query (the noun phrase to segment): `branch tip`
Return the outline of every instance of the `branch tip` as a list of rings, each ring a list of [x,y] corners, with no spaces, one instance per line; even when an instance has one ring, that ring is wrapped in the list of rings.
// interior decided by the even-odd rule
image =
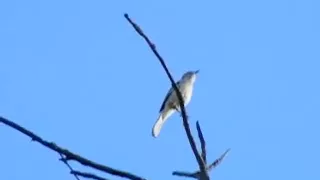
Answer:
[[[201,152],[202,150],[201,156],[205,164],[207,164],[206,149],[206,143],[201,129],[199,121],[197,121],[196,123],[197,133],[198,131],[198,136],[200,140],[201,146]]]

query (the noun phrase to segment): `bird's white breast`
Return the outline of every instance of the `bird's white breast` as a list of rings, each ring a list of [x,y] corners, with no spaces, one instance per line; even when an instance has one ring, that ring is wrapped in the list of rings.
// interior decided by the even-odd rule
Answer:
[[[180,93],[181,92],[184,99],[184,104],[185,106],[188,105],[189,101],[190,102],[192,96],[193,90],[193,83],[187,82],[185,84],[184,82],[180,89]]]

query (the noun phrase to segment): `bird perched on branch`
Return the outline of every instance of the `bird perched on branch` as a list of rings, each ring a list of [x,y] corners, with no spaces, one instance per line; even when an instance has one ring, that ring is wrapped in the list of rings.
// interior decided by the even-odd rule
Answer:
[[[152,129],[152,136],[156,138],[159,134],[163,125],[170,116],[176,111],[180,112],[180,108],[179,101],[178,97],[173,87],[171,87],[166,96],[162,104],[159,112],[159,116]],[[194,83],[196,79],[196,74],[200,71],[198,70],[196,71],[189,71],[185,73],[182,77],[176,84],[183,98],[185,107],[190,101],[192,96],[192,95]]]

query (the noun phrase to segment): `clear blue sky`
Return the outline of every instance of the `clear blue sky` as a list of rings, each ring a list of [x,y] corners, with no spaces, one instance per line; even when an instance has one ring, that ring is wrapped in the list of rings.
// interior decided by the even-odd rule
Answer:
[[[126,11],[144,30],[156,44],[159,51],[165,59],[176,80],[187,70],[201,70],[195,86],[193,99],[187,108],[194,133],[196,120],[200,120],[208,144],[208,157],[211,162],[227,149],[232,149],[223,162],[211,175],[212,179],[223,180],[257,180],[283,179],[300,180],[320,180],[319,168],[320,106],[320,71],[320,0],[250,0],[174,1],[164,0],[157,2],[153,1],[59,0],[11,0],[0,2],[0,115],[16,122],[45,138],[84,156],[109,166],[135,173],[151,180],[180,179],[171,175],[172,170],[195,170],[197,166],[178,115],[174,115],[165,125],[158,139],[151,138],[151,128],[157,117],[160,106],[170,84],[160,64],[141,38],[136,33],[122,16]],[[34,179],[65,180],[74,179],[65,165],[58,161],[59,155],[27,139],[24,135],[0,124],[0,180]],[[113,180],[118,178],[106,175]]]

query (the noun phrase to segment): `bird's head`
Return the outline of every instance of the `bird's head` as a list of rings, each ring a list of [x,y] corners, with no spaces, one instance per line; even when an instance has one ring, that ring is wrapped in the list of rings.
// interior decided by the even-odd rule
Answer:
[[[182,77],[182,80],[185,81],[190,81],[190,79],[192,83],[196,80],[196,76],[199,72],[199,70],[195,70],[197,71],[189,71],[185,73]]]

